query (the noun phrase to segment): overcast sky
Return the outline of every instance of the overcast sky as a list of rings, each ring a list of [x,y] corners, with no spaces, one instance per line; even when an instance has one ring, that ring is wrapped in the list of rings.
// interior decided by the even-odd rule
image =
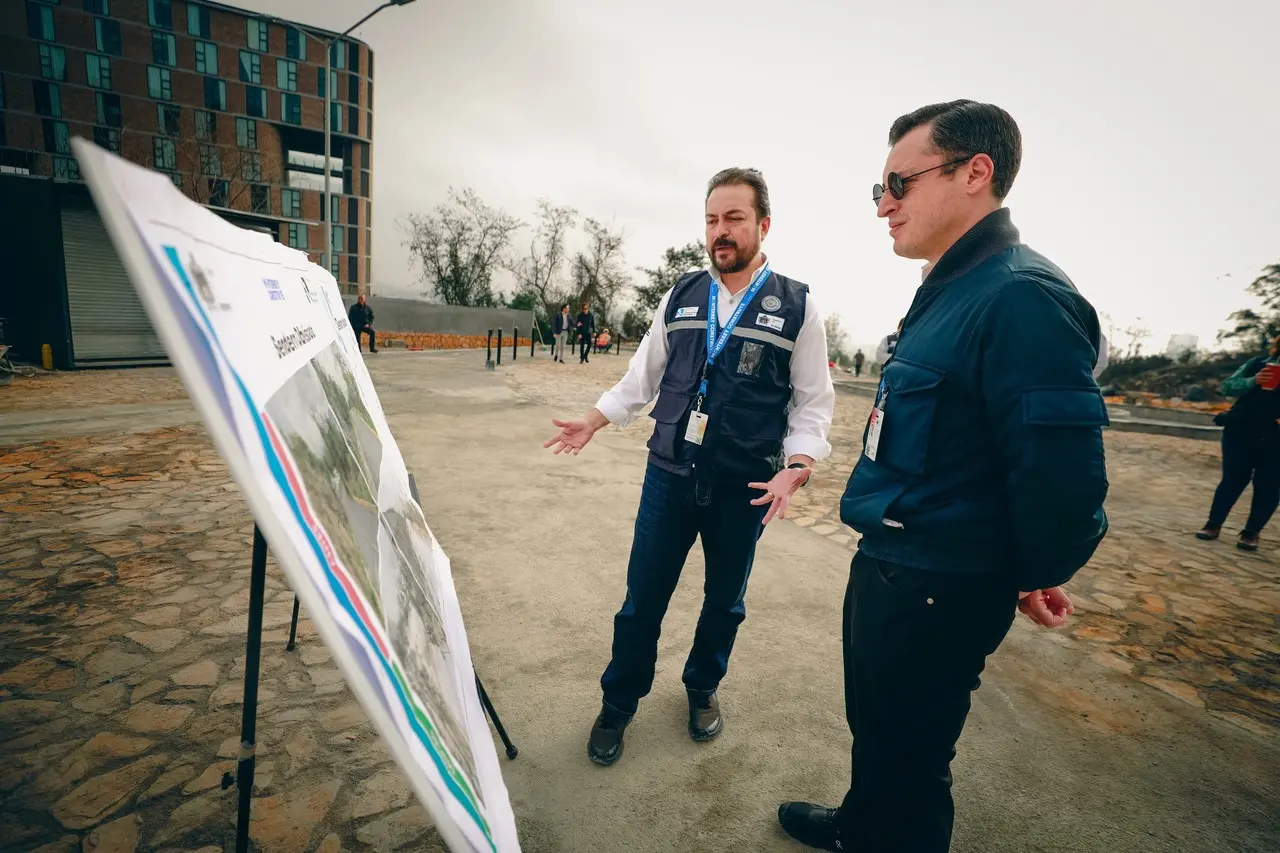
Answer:
[[[1258,0],[982,0],[868,4],[831,0],[707,2],[700,0],[418,0],[410,6],[385,10],[355,34],[375,49],[374,295],[416,289],[396,222],[409,211],[427,212],[444,198],[448,186],[471,187],[486,201],[530,220],[540,195],[626,229],[628,263],[653,266],[665,247],[701,238],[705,180],[727,164],[761,168],[773,195],[773,229],[765,245],[776,270],[807,282],[826,313],[838,312],[854,343],[872,345],[897,324],[918,284],[920,263],[894,257],[884,221],[876,218],[869,188],[881,177],[892,119],[923,104],[962,97],[994,102],[1012,112],[1024,135],[1023,167],[1007,203],[1025,241],[1061,266],[1093,304],[1123,328],[1142,318],[1153,333],[1146,350],[1162,349],[1172,333],[1191,333],[1209,345],[1231,311],[1248,303],[1242,289],[1265,264],[1280,261],[1280,167],[1273,161],[1280,135],[1280,68],[1273,56],[1280,4]],[[376,5],[376,0],[241,0],[248,7],[340,31]]]

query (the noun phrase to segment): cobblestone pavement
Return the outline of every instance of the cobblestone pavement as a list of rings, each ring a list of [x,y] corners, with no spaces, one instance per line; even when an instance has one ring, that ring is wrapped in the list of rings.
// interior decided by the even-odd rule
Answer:
[[[1096,555],[1068,586],[1078,611],[1064,632],[1044,634],[1062,643],[1076,645],[1102,663],[1217,716],[1270,738],[1280,731],[1280,571],[1274,537],[1254,555],[1235,550],[1230,526],[1217,543],[1201,543],[1190,535],[1202,525],[1220,472],[1220,451],[1214,443],[1146,434],[1107,432],[1106,439],[1111,486],[1107,506],[1112,527]],[[788,520],[854,550],[858,535],[840,522],[838,504],[846,479],[861,452],[861,434],[872,403],[868,397],[840,392],[831,437],[833,452],[797,496]],[[598,356],[587,366],[539,361],[509,375],[509,381],[524,394],[585,409],[626,369],[627,357]],[[624,430],[638,442],[647,440],[652,421],[643,416]],[[1229,523],[1243,520],[1248,493]],[[1018,619],[1015,630],[1036,631],[1025,619]]]
[[[235,791],[219,787],[238,750],[251,521],[224,466],[199,428],[171,428],[136,434],[69,439],[0,448],[0,834],[5,849],[53,851],[220,851],[231,839]],[[1154,688],[1269,739],[1280,729],[1277,568],[1271,541],[1256,555],[1193,540],[1217,477],[1217,448],[1204,442],[1119,433],[1108,435],[1112,530],[1095,559],[1070,585],[1079,609],[1068,630],[1044,634]],[[268,576],[253,837],[266,850],[443,850],[434,831],[303,615],[297,652],[284,652],[292,596],[273,562]],[[16,381],[0,399],[8,411],[174,399],[183,393],[171,371],[153,369],[61,375]],[[799,498],[789,521],[852,549],[856,540],[837,518],[838,496],[857,453],[868,400],[841,394],[832,439],[837,451]],[[587,406],[626,368],[625,356],[596,356],[589,365],[519,362],[505,377],[522,398],[546,402],[567,415]],[[639,445],[648,437],[647,417],[623,431]]]

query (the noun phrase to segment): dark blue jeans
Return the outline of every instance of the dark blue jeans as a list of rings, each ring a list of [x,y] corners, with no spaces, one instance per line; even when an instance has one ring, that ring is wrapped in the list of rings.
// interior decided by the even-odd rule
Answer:
[[[604,701],[621,712],[635,713],[640,699],[649,694],[654,678],[661,624],[694,539],[701,535],[705,559],[704,602],[682,680],[689,691],[714,692],[725,674],[738,628],[745,618],[745,593],[766,506],[752,506],[750,501],[763,494],[742,484],[711,483],[707,506],[697,506],[694,477],[672,474],[652,464],[646,470],[628,569],[626,598],[614,621],[612,659],[601,679]]]
[[[1228,425],[1222,432],[1222,479],[1215,492],[1207,524],[1220,529],[1234,505],[1251,481],[1254,485],[1250,511],[1243,530],[1256,536],[1269,521],[1280,502],[1280,435],[1271,424],[1260,427],[1252,425]]]

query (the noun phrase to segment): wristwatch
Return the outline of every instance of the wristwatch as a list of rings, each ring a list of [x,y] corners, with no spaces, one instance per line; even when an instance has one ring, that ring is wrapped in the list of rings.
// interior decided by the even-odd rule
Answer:
[[[802,462],[795,462],[786,466],[787,469],[803,469],[810,470],[810,477],[811,475],[811,471],[810,466]],[[804,481],[800,485],[800,487],[807,485],[809,477],[806,477]]]

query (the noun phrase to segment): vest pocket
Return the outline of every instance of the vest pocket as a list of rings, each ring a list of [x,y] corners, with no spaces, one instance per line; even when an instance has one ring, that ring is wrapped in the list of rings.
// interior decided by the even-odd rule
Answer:
[[[693,401],[692,395],[678,393],[660,388],[658,399],[649,415],[655,422],[655,429],[647,444],[648,448],[657,455],[674,463],[681,459],[680,444],[683,440],[684,431],[682,425]]]
[[[895,358],[884,368],[884,378],[887,388],[887,398],[884,402],[884,421],[875,461],[905,472],[919,474],[924,472],[929,441],[940,395],[939,386],[945,378],[945,373],[934,368]]]
[[[717,415],[721,424],[711,427],[719,430],[722,436],[721,447],[722,452],[761,463],[779,456],[786,427],[786,413],[782,412],[727,405],[723,405]]]

